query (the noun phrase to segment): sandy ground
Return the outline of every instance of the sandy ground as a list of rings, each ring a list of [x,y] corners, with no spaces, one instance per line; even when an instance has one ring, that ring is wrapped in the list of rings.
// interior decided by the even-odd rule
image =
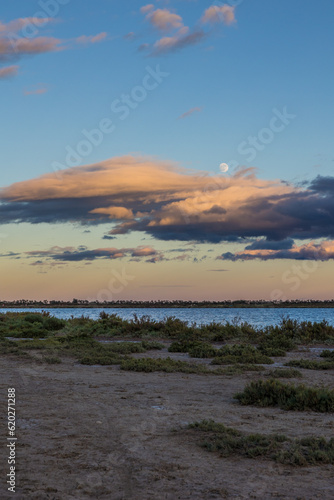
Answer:
[[[219,376],[123,372],[117,367],[83,366],[65,358],[61,365],[44,365],[2,356],[0,360],[0,376],[3,398],[3,408],[1,412],[1,429],[6,443],[6,405],[7,387],[15,387],[17,395],[17,492],[13,494],[7,491],[5,475],[8,471],[6,448],[3,444],[0,492],[0,498],[57,500],[116,499],[156,500],[197,499],[330,499],[334,498],[334,466],[296,467],[281,465],[271,461],[233,457],[225,459],[201,449],[187,434],[172,431],[194,421],[210,418],[243,431],[267,433],[274,432],[295,436],[321,435],[328,438],[333,437],[334,425],[333,415],[310,412],[289,412],[277,409],[245,407],[239,405],[232,397],[250,380],[261,378],[263,374],[253,373],[233,377]],[[303,383],[332,386],[332,372],[301,370],[304,375]],[[155,352],[144,355],[167,356],[168,352]],[[187,359],[186,354],[174,354],[174,359]],[[302,356],[315,358],[316,350]]]

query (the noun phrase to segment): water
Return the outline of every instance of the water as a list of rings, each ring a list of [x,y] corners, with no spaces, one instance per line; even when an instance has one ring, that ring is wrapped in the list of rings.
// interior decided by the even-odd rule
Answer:
[[[174,316],[190,323],[195,322],[198,324],[207,324],[213,321],[223,323],[227,321],[232,322],[237,318],[240,321],[249,323],[256,327],[261,327],[280,323],[283,316],[287,316],[298,321],[305,321],[320,322],[325,319],[329,324],[334,325],[334,308],[276,308],[272,309],[246,308],[235,308],[231,309],[215,308],[193,308],[189,309],[169,308],[149,309],[151,308],[94,308],[90,309],[84,308],[54,308],[49,310],[51,315],[64,319],[68,319],[72,316],[76,317],[87,316],[93,319],[98,319],[102,310],[110,314],[114,313],[124,319],[131,319],[135,313],[139,318],[146,314],[155,320],[161,320],[168,316]],[[44,309],[39,308],[19,309],[12,309],[0,308],[0,312],[40,312]]]

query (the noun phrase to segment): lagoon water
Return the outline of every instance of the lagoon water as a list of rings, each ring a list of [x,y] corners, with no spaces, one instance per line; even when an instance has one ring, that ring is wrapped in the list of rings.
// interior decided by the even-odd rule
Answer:
[[[305,321],[320,322],[325,319],[329,324],[334,325],[334,308],[235,308],[231,309],[217,308],[106,308],[57,308],[47,309],[50,314],[59,318],[65,319],[84,316],[94,319],[98,319],[102,310],[110,314],[116,314],[124,319],[131,319],[135,313],[139,317],[146,315],[150,316],[153,320],[161,320],[169,316],[174,316],[189,323],[195,322],[198,324],[207,324],[214,321],[223,323],[236,321],[241,322],[247,322],[255,326],[263,327],[264,326],[278,324],[284,316],[301,321]],[[44,309],[39,308],[19,309],[12,309],[0,308],[0,313],[9,312],[40,312]]]

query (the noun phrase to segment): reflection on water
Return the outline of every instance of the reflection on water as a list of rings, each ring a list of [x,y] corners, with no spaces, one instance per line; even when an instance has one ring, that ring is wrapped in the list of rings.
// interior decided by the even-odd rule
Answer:
[[[139,317],[146,315],[150,316],[153,320],[161,320],[168,316],[174,316],[190,323],[195,322],[198,324],[207,324],[211,322],[231,322],[235,321],[247,322],[255,326],[261,327],[268,325],[278,324],[284,316],[288,316],[299,321],[305,321],[320,322],[325,319],[329,324],[334,325],[334,309],[326,308],[277,308],[273,309],[245,308],[235,308],[231,309],[215,308],[193,308],[189,309],[169,308],[152,309],[148,308],[94,308],[90,309],[84,308],[55,308],[49,310],[51,315],[64,319],[69,319],[73,315],[74,317],[87,316],[93,319],[98,319],[101,311],[104,311],[110,314],[116,314],[125,319],[129,319],[133,318],[134,313]],[[41,312],[43,309],[8,309],[2,308],[0,312],[5,312],[9,311],[14,312]]]

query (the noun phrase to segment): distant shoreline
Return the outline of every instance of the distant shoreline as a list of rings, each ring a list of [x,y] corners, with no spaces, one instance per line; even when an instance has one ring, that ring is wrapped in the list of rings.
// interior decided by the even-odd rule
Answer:
[[[288,301],[284,302],[248,301],[234,301],[214,302],[204,301],[200,302],[182,301],[165,301],[149,302],[125,301],[105,303],[86,302],[76,301],[70,302],[61,302],[53,301],[47,303],[43,302],[32,302],[26,301],[17,303],[13,302],[0,302],[0,309],[29,309],[33,308],[42,309],[78,308],[87,309],[94,309],[98,308],[105,309],[118,309],[122,308],[126,309],[157,309],[176,308],[180,309],[201,308],[220,308],[224,309],[247,308],[284,308],[288,309],[293,308],[334,308],[334,301]]]

